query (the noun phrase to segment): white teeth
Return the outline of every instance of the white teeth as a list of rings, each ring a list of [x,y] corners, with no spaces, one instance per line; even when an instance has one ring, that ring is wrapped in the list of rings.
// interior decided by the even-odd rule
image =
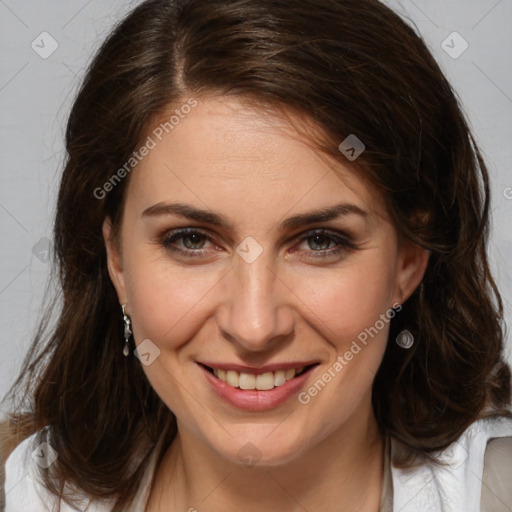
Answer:
[[[273,372],[268,372],[257,375],[242,372],[240,373],[235,371],[218,369],[214,369],[213,372],[216,377],[233,387],[245,390],[270,390],[275,387],[283,385],[287,381],[292,379],[303,372],[304,366],[296,369],[280,370]]]
[[[274,373],[274,382],[275,386],[279,386],[283,385],[286,381],[286,371],[282,370],[279,370]]]
[[[239,385],[240,389],[255,389],[256,385],[256,376],[252,374],[242,373],[240,373],[239,381]]]
[[[257,390],[269,390],[273,388],[275,384],[274,383],[274,376],[272,372],[268,372],[257,376],[256,379],[255,386]]]
[[[234,371],[227,371],[226,376],[226,382],[233,387],[237,387],[239,386],[239,382],[240,374]]]

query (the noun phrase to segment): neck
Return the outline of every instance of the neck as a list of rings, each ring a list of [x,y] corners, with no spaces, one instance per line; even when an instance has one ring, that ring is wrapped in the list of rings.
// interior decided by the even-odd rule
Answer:
[[[374,415],[370,412],[354,424],[344,425],[298,456],[290,459],[288,463],[272,466],[248,466],[228,461],[215,452],[184,428],[178,428],[178,435],[169,448],[158,469],[146,512],[177,510],[193,512],[204,508],[217,512],[232,512],[240,510],[285,510],[289,511],[322,510],[326,512],[378,512],[382,487],[384,442],[378,430]]]

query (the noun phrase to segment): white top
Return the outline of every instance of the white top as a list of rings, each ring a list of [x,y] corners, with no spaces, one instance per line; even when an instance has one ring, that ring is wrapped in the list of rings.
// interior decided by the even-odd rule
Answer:
[[[497,419],[481,419],[471,425],[458,440],[443,451],[437,454],[440,459],[448,463],[445,467],[434,466],[429,462],[425,462],[415,468],[407,470],[391,466],[392,488],[392,512],[480,512],[480,504],[484,466],[484,457],[487,443],[491,438],[512,437],[512,420],[504,418]],[[37,464],[42,465],[51,463],[56,454],[46,443],[36,446],[36,432],[17,446],[7,460],[5,485],[6,503],[5,512],[58,512],[57,499],[42,485],[38,472]],[[149,496],[153,473],[156,468],[156,457],[160,447],[160,442],[153,454],[139,491],[129,510],[136,512],[144,512]],[[91,502],[86,495],[75,488],[75,496],[82,499],[80,510],[86,512],[112,512],[113,501]],[[391,458],[401,451],[402,445],[391,437]],[[507,463],[511,489],[512,487],[512,457]],[[63,502],[60,512],[77,512]],[[512,510],[512,503],[505,503],[503,511]]]
[[[483,419],[473,423],[458,440],[440,453],[439,459],[449,464],[443,467],[435,466],[430,463],[425,463],[409,471],[391,467],[393,486],[393,512],[480,512],[483,481],[485,451],[489,439],[512,436],[512,420],[504,418],[499,419]],[[509,481],[508,490],[512,489],[512,458],[509,453],[504,479]],[[501,510],[512,511],[512,502],[507,502]],[[392,456],[399,448],[398,443],[392,442]]]

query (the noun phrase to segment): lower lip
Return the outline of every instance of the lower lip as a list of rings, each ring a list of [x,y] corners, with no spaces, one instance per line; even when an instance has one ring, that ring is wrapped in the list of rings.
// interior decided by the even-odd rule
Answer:
[[[231,386],[216,377],[201,365],[198,365],[216,394],[232,405],[239,408],[252,411],[259,411],[271,409],[284,403],[298,393],[314,368],[311,368],[297,377],[287,381],[282,385],[269,390],[242,390]]]

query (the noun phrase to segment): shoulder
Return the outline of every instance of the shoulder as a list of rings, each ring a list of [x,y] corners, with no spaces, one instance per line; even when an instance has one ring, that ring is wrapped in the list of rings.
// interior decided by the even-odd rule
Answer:
[[[483,511],[490,510],[488,511],[499,510],[505,503],[508,507],[512,506],[512,435],[508,436],[490,439],[486,447],[482,480],[482,489],[481,502]]]
[[[486,467],[488,462],[490,467],[496,465],[501,468],[503,464],[512,465],[512,435],[510,436],[490,439],[487,445],[485,457]]]
[[[504,417],[478,419],[466,429],[459,439],[443,450],[432,454],[439,463],[433,463],[418,453],[417,464],[405,468],[392,466],[394,502],[401,512],[440,510],[462,510],[466,512],[489,511],[493,510],[490,499],[490,494],[502,504],[510,506],[512,502],[506,492],[510,493],[512,465],[512,420]],[[402,447],[400,443],[393,439],[394,452],[399,453]],[[490,485],[487,489],[486,480]]]
[[[76,512],[77,509],[71,507],[63,501],[59,504],[60,500],[43,485],[41,477],[41,469],[48,468],[59,456],[47,442],[41,442],[40,430],[27,438],[18,445],[9,456],[5,464],[5,512],[55,512]],[[104,506],[93,506],[83,493],[77,492],[73,497],[77,499],[82,511],[87,507],[87,512],[110,512],[111,508]]]
[[[16,447],[9,456],[5,464],[5,486],[4,484],[6,506],[5,511],[9,512],[22,509],[26,512],[30,512],[38,510],[44,511],[50,510],[37,492],[37,484],[33,479],[31,463],[31,454],[35,447],[37,440],[37,433],[30,436],[19,444]]]

